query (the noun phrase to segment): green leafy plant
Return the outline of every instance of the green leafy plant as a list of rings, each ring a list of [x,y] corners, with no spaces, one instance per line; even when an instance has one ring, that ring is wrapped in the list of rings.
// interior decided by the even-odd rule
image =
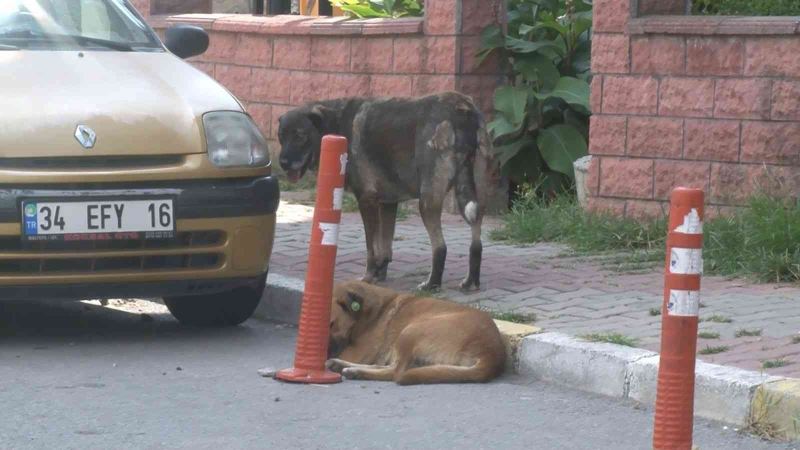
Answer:
[[[761,16],[793,16],[800,15],[800,3],[795,0],[694,0],[692,3],[692,10],[694,14],[711,15]]]
[[[395,18],[407,16],[423,16],[423,6],[419,0],[330,0],[331,5],[339,8],[350,16],[363,19],[370,18]]]
[[[539,183],[546,192],[557,191],[571,183],[574,177],[573,161],[587,154],[589,105],[590,89],[589,85],[592,13],[591,3],[586,0],[509,0],[508,5],[508,22],[505,26],[493,25],[483,29],[481,50],[478,55],[481,60],[497,52],[509,70],[508,85],[496,89],[494,99],[495,119],[487,125],[494,139],[496,155],[506,174],[516,183]]]

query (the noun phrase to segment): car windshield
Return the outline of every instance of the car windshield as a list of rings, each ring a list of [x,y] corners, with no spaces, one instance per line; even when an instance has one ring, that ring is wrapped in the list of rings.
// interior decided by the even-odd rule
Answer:
[[[121,51],[160,51],[162,47],[157,38],[141,18],[125,0],[0,0],[0,51],[25,49],[36,50],[70,50],[75,49]]]

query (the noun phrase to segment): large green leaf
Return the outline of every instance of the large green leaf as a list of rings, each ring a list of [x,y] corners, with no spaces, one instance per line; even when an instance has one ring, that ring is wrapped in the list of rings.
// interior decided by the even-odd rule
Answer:
[[[512,124],[503,114],[499,114],[496,118],[487,124],[487,129],[495,139],[505,136],[519,133],[522,127],[522,124]]]
[[[495,155],[501,166],[504,166],[521,151],[524,150],[531,151],[530,147],[535,146],[536,142],[529,136],[525,136],[525,137],[510,143],[502,145],[498,145],[494,147]]]
[[[557,83],[560,78],[560,74],[554,63],[548,58],[540,54],[529,54],[525,55],[521,55],[514,61],[514,69],[523,75],[527,81],[537,81],[541,83],[540,85],[543,90],[548,91],[554,89]]]
[[[495,100],[494,105],[496,110],[500,112],[512,123],[516,125],[520,124],[524,121],[529,92],[529,88],[522,86],[504,86],[497,89],[495,93]]]
[[[539,41],[533,42],[520,39],[510,36],[506,36],[506,47],[510,50],[520,53],[533,53],[545,49],[549,49],[561,55],[564,55],[563,48],[553,41]]]
[[[587,144],[580,132],[570,125],[560,124],[547,128],[540,131],[537,139],[537,143],[541,154],[550,169],[564,174],[571,178],[574,178],[573,162],[579,158],[587,155]]]
[[[561,77],[553,90],[548,93],[543,94],[539,93],[535,94],[537,98],[543,101],[552,98],[559,98],[563,100],[568,104],[574,106],[579,106],[589,112],[590,85],[585,81],[571,77]]]
[[[477,63],[480,64],[496,49],[505,47],[505,40],[501,29],[498,25],[493,25],[485,28],[481,33],[481,50],[476,54],[477,58]]]

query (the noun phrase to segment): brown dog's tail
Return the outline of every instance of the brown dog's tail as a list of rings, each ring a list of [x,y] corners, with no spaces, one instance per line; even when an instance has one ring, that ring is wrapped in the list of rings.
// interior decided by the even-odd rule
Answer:
[[[476,364],[469,366],[441,365],[433,365],[408,369],[395,378],[396,384],[405,385],[424,384],[447,383],[483,383],[488,382],[500,375],[503,370],[503,366],[494,362],[479,360]]]

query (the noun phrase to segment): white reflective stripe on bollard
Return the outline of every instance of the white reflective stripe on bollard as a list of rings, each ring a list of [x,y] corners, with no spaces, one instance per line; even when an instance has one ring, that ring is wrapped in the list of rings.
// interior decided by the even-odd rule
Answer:
[[[322,232],[322,236],[321,245],[332,246],[336,246],[338,242],[339,224],[331,223],[320,223],[319,227]]]
[[[686,248],[672,248],[670,258],[670,273],[675,274],[683,274],[700,275],[703,271],[703,266],[702,249]]]
[[[668,316],[680,316],[695,317],[699,315],[699,307],[700,295],[699,291],[674,290],[670,290],[670,298],[667,307]]]
[[[344,193],[344,188],[334,188],[333,195],[333,210],[341,210],[342,208]]]

